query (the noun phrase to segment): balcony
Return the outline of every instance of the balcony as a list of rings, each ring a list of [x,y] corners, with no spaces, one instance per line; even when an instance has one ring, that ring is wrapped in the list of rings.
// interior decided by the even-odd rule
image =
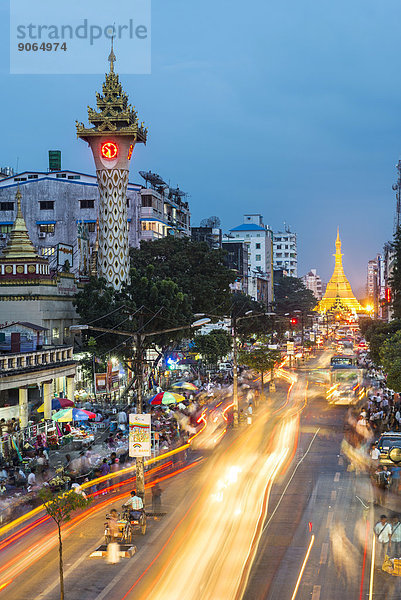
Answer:
[[[34,371],[39,371],[51,368],[55,368],[69,364],[74,364],[73,355],[73,346],[53,346],[32,352],[10,353],[0,355],[0,378],[13,375],[17,375]]]

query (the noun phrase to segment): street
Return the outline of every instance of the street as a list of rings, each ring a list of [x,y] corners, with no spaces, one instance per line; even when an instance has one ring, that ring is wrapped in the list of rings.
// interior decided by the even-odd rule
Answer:
[[[179,462],[170,474],[163,476],[163,466],[157,467],[163,491],[162,510],[165,515],[156,521],[149,517],[147,535],[135,537],[136,555],[111,566],[101,558],[89,558],[90,553],[102,543],[104,515],[113,507],[119,510],[133,484],[126,484],[98,500],[82,515],[75,516],[65,527],[63,539],[67,596],[68,600],[120,600],[131,598],[166,600],[178,597],[186,600],[217,599],[273,600],[277,598],[326,599],[363,597],[368,592],[372,527],[377,514],[373,507],[369,481],[349,470],[340,450],[348,407],[329,405],[321,396],[321,391],[308,382],[308,366],[295,372],[285,371],[273,397],[260,405],[251,425],[227,433],[213,452],[192,451],[186,464]],[[40,599],[54,600],[58,598],[58,561],[55,531],[52,522],[40,514],[23,527],[19,538],[17,532],[6,534],[0,542],[2,550],[0,590],[10,600]],[[375,598],[398,598],[398,578],[377,572]],[[308,365],[318,368],[328,365],[330,353],[326,351]]]

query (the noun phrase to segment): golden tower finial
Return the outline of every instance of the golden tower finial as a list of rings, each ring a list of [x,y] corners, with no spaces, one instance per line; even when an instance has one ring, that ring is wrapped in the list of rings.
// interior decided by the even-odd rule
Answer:
[[[108,60],[110,63],[110,73],[113,73],[114,71],[114,62],[116,62],[116,55],[115,57],[113,46],[114,46],[113,41],[114,43],[114,34],[111,38],[111,50],[109,55]]]
[[[22,196],[18,185],[15,198],[17,201],[17,214],[10,235],[7,245],[3,251],[3,257],[12,258],[32,258],[38,256],[35,248],[30,240],[26,224],[22,213],[21,204],[21,200]]]

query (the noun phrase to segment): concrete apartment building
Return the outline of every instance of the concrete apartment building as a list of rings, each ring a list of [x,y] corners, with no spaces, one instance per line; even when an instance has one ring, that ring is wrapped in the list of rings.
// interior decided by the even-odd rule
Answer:
[[[297,260],[297,234],[293,232],[292,233],[288,227],[283,231],[278,231],[273,233],[273,264],[275,269],[282,270],[287,276],[298,277]]]
[[[320,277],[317,273],[316,269],[311,269],[307,274],[302,277],[302,280],[307,289],[311,290],[314,294],[317,300],[320,301],[323,296],[323,285]]]

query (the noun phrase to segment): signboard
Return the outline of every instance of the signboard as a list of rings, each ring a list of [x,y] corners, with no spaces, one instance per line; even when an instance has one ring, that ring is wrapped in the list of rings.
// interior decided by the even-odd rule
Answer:
[[[71,268],[73,265],[73,246],[62,243],[57,244],[57,265],[63,267],[67,260]]]
[[[287,354],[290,355],[294,355],[295,342],[289,341],[287,343]]]
[[[107,388],[107,374],[105,373],[96,373],[95,376],[95,381],[96,393],[105,393],[108,391]]]
[[[77,228],[78,255],[79,257],[79,274],[87,277],[90,273],[90,258],[89,237],[89,233],[87,225],[81,221],[78,223]]]
[[[277,344],[269,344],[268,347],[268,349],[273,350],[277,350],[279,349],[279,345]]]
[[[144,457],[151,456],[151,414],[129,414],[129,457]]]
[[[310,332],[309,337],[311,342],[314,342],[315,340],[315,332]]]
[[[60,171],[61,169],[61,151],[59,150],[49,150],[48,154],[49,158],[49,170],[52,171]]]

